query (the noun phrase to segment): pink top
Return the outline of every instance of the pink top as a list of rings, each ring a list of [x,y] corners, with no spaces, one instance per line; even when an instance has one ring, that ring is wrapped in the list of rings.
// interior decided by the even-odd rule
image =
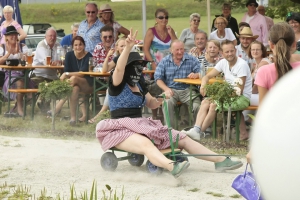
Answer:
[[[6,21],[2,22],[0,29],[1,31],[1,39],[0,43],[3,44],[5,44],[5,38],[3,34],[4,29],[6,29],[5,25],[4,27],[4,22]],[[18,29],[22,28],[20,24],[16,21],[14,21],[9,25],[13,25],[16,29],[18,32]],[[5,31],[6,33],[6,30]]]
[[[255,81],[255,84],[261,87],[265,88],[269,90],[275,83],[277,80],[277,73],[274,62],[273,64],[272,62],[271,64],[263,66],[258,69]],[[291,64],[292,68],[300,67],[300,61],[292,63]]]

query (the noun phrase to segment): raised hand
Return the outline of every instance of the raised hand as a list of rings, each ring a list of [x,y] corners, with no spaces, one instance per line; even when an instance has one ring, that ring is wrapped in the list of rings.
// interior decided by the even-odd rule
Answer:
[[[131,27],[130,32],[125,41],[126,47],[126,48],[130,48],[131,49],[135,44],[135,42],[138,31],[136,30],[134,34],[133,33],[132,29]]]

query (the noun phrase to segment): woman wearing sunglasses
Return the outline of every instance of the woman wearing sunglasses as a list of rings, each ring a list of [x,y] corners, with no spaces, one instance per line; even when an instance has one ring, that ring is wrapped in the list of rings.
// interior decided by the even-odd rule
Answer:
[[[169,50],[171,41],[177,39],[174,31],[168,23],[169,16],[167,10],[160,8],[155,11],[155,26],[147,30],[144,40],[144,45],[143,49],[146,60],[151,61],[147,64],[149,69],[155,70],[158,64],[162,59],[164,57],[169,54]],[[150,94],[154,96],[161,94],[162,91],[157,87],[153,86],[152,88],[156,88],[155,91],[149,90]],[[153,119],[157,119],[157,109],[152,110],[152,115]],[[144,77],[148,81],[154,77]],[[163,119],[163,114],[162,117]]]
[[[183,30],[179,38],[180,40],[184,42],[184,48],[187,53],[194,47],[195,47],[194,37],[197,32],[202,30],[200,28],[199,30],[200,20],[200,14],[196,13],[194,13],[190,15],[190,27]]]
[[[115,42],[118,40],[119,34],[123,34],[126,38],[129,33],[129,30],[125,28],[121,25],[118,22],[114,21],[114,13],[111,8],[109,4],[105,4],[100,6],[99,15],[99,19],[103,24],[112,26],[114,30],[114,40]]]

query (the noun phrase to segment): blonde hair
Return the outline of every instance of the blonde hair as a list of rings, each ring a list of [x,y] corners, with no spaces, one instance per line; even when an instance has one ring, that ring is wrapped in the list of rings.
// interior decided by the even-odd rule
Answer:
[[[220,16],[216,18],[215,21],[214,25],[215,25],[216,27],[217,23],[218,20],[222,20],[226,23],[225,24],[227,28],[228,23],[227,19],[224,17]]]
[[[127,39],[124,37],[120,37],[122,38],[119,38],[115,44],[115,45],[117,48],[120,41],[124,41]],[[116,52],[115,52],[117,56],[121,54],[120,53],[117,49]]]
[[[12,7],[8,5],[6,5],[3,9],[3,13],[6,12],[12,12],[13,14],[14,10],[13,7]]]
[[[208,46],[209,41],[210,42],[215,43],[213,44],[219,48],[219,50],[221,50],[221,46],[219,41],[214,39],[210,39],[212,40],[208,40],[206,44],[206,49]]]

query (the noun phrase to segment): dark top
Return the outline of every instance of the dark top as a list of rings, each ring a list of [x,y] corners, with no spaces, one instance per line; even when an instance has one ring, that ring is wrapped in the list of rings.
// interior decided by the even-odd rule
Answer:
[[[113,61],[116,65],[118,58],[119,60],[120,55],[117,56],[116,55],[113,59]]]
[[[236,33],[239,34],[239,30],[237,20],[233,17],[230,15],[226,18],[228,22],[228,24],[226,28],[230,28],[235,36],[237,40],[238,41],[239,41],[236,35]],[[220,15],[215,15],[216,18],[213,20],[212,25],[211,32],[215,31],[217,29],[214,26],[215,19],[220,16],[225,17],[222,14]]]
[[[77,59],[74,53],[74,51],[69,51],[71,52],[66,53],[65,57],[64,70],[66,72],[80,72],[78,71],[87,72],[89,71],[89,57],[93,57],[91,53],[88,52],[82,59]],[[93,77],[91,77],[87,75],[84,76],[90,86],[93,86]]]
[[[297,51],[300,51],[300,41],[297,41],[296,46]]]

